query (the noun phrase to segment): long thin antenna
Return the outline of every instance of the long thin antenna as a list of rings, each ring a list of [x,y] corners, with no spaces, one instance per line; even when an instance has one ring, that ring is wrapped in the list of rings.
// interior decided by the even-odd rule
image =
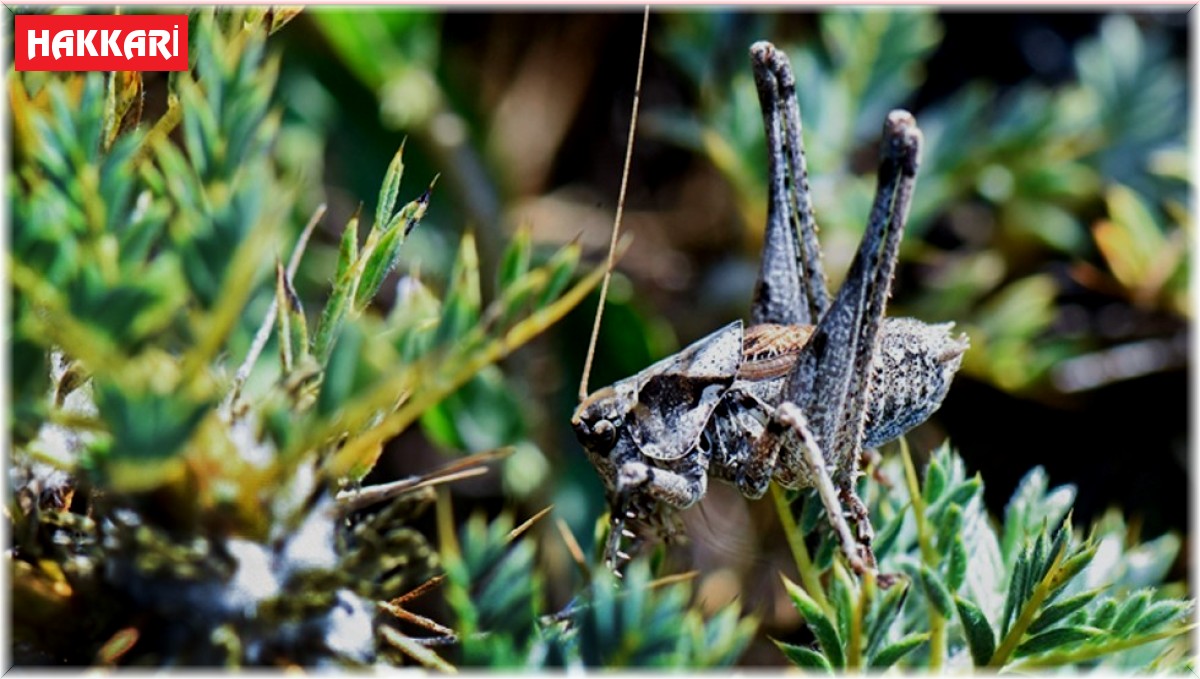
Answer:
[[[650,6],[646,5],[644,12],[642,32],[630,125],[625,158],[615,218],[612,230],[605,275],[602,282],[599,301],[579,389],[579,400],[583,401],[588,395],[587,387],[599,332],[604,306],[615,261],[615,253],[623,211],[633,148],[640,101],[640,95],[646,47]]]

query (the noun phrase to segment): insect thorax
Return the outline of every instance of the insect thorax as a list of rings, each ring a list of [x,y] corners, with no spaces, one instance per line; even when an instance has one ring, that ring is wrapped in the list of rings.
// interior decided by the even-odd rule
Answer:
[[[926,420],[940,406],[967,346],[965,337],[951,337],[951,324],[931,325],[909,318],[885,318],[870,371],[862,447],[875,447],[894,439]],[[710,419],[698,444],[698,455],[709,462],[709,475],[734,484],[750,458],[755,441],[765,433],[775,408],[781,401],[792,366],[812,331],[811,326],[784,326],[765,324],[748,328],[743,343],[743,359],[736,378]],[[779,460],[771,472],[774,479],[788,488],[802,488],[812,486],[811,472],[800,462],[801,456],[790,454],[800,441],[788,432],[783,432]],[[827,450],[828,463],[836,468],[841,451]]]

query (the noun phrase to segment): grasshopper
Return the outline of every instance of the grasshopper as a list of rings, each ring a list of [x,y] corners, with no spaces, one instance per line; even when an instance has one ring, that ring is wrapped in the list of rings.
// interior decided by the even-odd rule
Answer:
[[[930,325],[914,319],[885,317],[886,305],[918,169],[922,135],[910,112],[890,111],[883,126],[877,188],[867,227],[843,285],[832,299],[827,288],[809,190],[795,79],[786,54],[767,42],[757,42],[749,49],[765,125],[768,150],[769,201],[763,253],[748,326],[737,320],[633,376],[599,390],[584,399],[571,419],[575,433],[605,484],[612,523],[605,553],[608,566],[618,571],[648,530],[667,537],[679,529],[674,513],[695,503],[705,495],[709,476],[734,485],[746,498],[761,498],[772,480],[789,489],[816,488],[848,563],[859,574],[876,569],[869,515],[855,488],[862,450],[889,442],[925,420],[941,405],[968,344],[966,336],[952,334],[953,323]]]

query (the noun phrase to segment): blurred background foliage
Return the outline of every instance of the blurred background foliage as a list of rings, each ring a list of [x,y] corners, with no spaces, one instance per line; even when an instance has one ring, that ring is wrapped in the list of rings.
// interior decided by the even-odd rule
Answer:
[[[908,437],[920,458],[949,437],[967,468],[988,480],[981,493],[993,515],[999,515],[1029,470],[1039,464],[1054,484],[1075,484],[1074,524],[1087,527],[1113,505],[1126,516],[1129,544],[1170,531],[1183,536],[1185,548],[1162,551],[1176,580],[1187,568],[1187,423],[1190,315],[1191,184],[1187,148],[1186,16],[1182,13],[965,14],[918,10],[779,14],[666,11],[652,14],[639,130],[624,227],[637,240],[618,265],[600,336],[591,389],[629,375],[748,310],[765,215],[765,147],[746,49],[756,39],[770,39],[788,52],[796,71],[816,213],[832,285],[838,284],[861,234],[874,182],[875,142],[886,110],[904,106],[915,112],[928,142],[889,313],[959,323],[973,344],[939,415]],[[463,299],[462,324],[475,324],[481,305],[503,295],[514,258],[563,271],[563,245],[579,243],[586,261],[602,261],[617,194],[641,27],[641,13],[484,14],[417,10],[311,8],[290,19],[267,43],[279,79],[272,98],[273,170],[287,194],[245,195],[255,214],[270,215],[288,243],[322,202],[328,207],[290,284],[307,309],[327,308],[347,225],[356,214],[377,215],[373,199],[402,145],[407,200],[439,177],[421,222],[383,272],[372,312],[354,320],[343,339],[359,356],[340,387],[347,395],[385,373],[390,360],[412,358],[412,346],[382,330],[419,335],[420,318],[454,319],[436,300]],[[651,600],[609,602],[574,561],[570,534],[593,564],[596,521],[604,510],[601,485],[568,429],[596,300],[594,293],[557,325],[496,366],[486,367],[382,449],[364,485],[422,474],[466,453],[511,449],[496,473],[457,481],[441,519],[460,528],[461,554],[444,544],[446,602],[415,601],[423,615],[459,618],[508,641],[463,645],[462,661],[547,667],[568,662],[725,664],[740,656],[748,664],[779,664],[780,650],[724,612],[735,599],[781,644],[802,640],[801,615],[776,575],[793,567],[773,508],[715,484],[702,506],[685,514],[691,544],[670,550],[671,571],[700,570],[694,584],[656,586]],[[147,321],[105,329],[121,347],[155,331],[194,340],[168,313],[184,279],[205,311],[215,302],[212,272],[227,251],[197,246],[195,260],[130,273],[165,282],[95,297],[82,279],[72,312],[136,304]],[[687,634],[658,645],[652,637],[615,660],[583,640],[555,637],[556,619],[589,585],[597,590],[579,625],[621,638],[613,623],[678,617],[687,588],[697,604]],[[278,289],[262,284],[243,288],[245,311],[230,322],[224,353],[244,357]],[[17,438],[33,438],[40,415],[19,410],[46,386],[37,347],[15,344],[13,377],[29,387],[17,395]],[[171,116],[174,79],[146,74],[143,121]],[[519,578],[502,603],[477,596],[495,578],[526,568],[536,558],[538,588]],[[553,503],[554,511],[508,547],[506,511],[527,517]],[[245,384],[246,392],[264,393],[279,379],[280,367],[264,359]],[[162,374],[123,377],[160,394]],[[164,421],[194,424],[196,411],[164,411]],[[412,527],[432,535],[434,517],[414,512]],[[522,619],[504,606],[515,606],[542,621],[531,630]],[[46,253],[59,238],[49,235],[30,251]],[[284,418],[271,429],[285,444],[289,429]],[[194,395],[200,408],[213,398],[210,388]],[[138,217],[161,218],[151,204]],[[220,180],[219,163],[203,176]]]

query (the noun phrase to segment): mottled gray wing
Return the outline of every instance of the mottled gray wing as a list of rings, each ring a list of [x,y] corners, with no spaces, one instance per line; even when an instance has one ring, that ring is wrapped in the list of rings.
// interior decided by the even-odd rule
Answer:
[[[741,321],[735,321],[691,345],[679,353],[652,366],[638,375],[637,403],[632,411],[632,421],[627,423],[632,438],[642,453],[654,459],[671,460],[681,458],[694,448],[725,391],[732,385],[742,358],[743,325]]]

